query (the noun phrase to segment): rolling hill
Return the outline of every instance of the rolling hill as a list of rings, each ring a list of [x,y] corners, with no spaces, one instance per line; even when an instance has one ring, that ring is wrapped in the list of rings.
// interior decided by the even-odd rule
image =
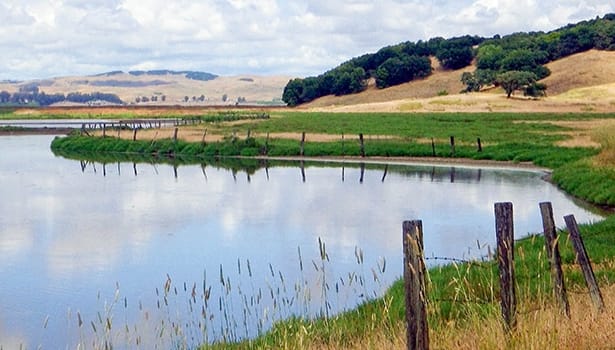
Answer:
[[[162,104],[171,105],[233,105],[240,99],[248,104],[279,104],[283,89],[290,78],[285,76],[264,76],[252,75],[230,76],[217,76],[199,72],[180,72],[164,70],[144,72],[123,72],[119,71],[87,76],[61,77],[49,79],[18,82],[0,82],[0,91],[6,91],[12,94],[25,86],[37,86],[42,93],[49,94],[61,93],[66,95],[73,92],[84,93],[100,92],[105,93],[112,93],[118,95],[122,101],[129,104],[150,105]],[[145,96],[148,102],[143,102]],[[153,96],[156,101],[152,103]]]
[[[301,109],[335,111],[384,111],[389,112],[412,111],[450,111],[469,112],[492,111],[518,111],[571,112],[590,111],[615,112],[615,51],[590,50],[554,61],[546,65],[551,71],[551,75],[541,81],[548,85],[547,97],[537,100],[531,100],[518,95],[508,99],[502,89],[488,89],[478,93],[459,94],[464,85],[459,81],[463,71],[474,71],[475,65],[457,70],[445,70],[440,67],[436,59],[432,59],[434,73],[428,77],[384,89],[377,89],[372,83],[365,91],[355,94],[340,96],[325,96],[301,106]]]

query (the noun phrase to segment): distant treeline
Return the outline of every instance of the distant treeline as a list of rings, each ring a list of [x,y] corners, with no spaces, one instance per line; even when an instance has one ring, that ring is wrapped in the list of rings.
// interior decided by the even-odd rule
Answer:
[[[211,73],[196,71],[177,71],[171,70],[162,69],[158,70],[138,70],[130,71],[127,73],[134,76],[151,75],[155,75],[159,76],[166,75],[184,75],[188,79],[203,81],[207,81],[212,80],[218,77],[217,75]],[[117,71],[113,71],[96,75],[97,76],[112,76],[122,74],[125,72],[119,70]]]
[[[55,94],[45,94],[44,92],[40,92],[38,86],[34,85],[27,85],[20,88],[19,92],[11,93],[4,91],[0,91],[0,104],[7,105],[25,105],[48,106],[55,103],[67,101],[77,103],[89,103],[101,101],[117,104],[121,104],[125,103],[115,94],[98,92],[86,93],[73,92],[66,95],[61,93]]]
[[[311,101],[319,97],[329,95],[342,95],[360,92],[365,89],[367,79],[374,78],[379,89],[408,82],[414,79],[429,76],[432,70],[430,56],[436,57],[444,69],[460,69],[468,66],[476,59],[477,71],[466,77],[467,91],[475,91],[484,85],[497,84],[499,74],[512,71],[531,72],[536,79],[541,79],[549,75],[550,71],[543,65],[554,60],[591,49],[608,50],[615,50],[615,14],[608,14],[603,17],[568,25],[550,32],[515,33],[502,37],[496,35],[492,39],[469,35],[447,39],[439,37],[425,41],[407,42],[385,47],[372,54],[366,54],[343,63],[339,66],[318,76],[290,80],[284,89],[283,101],[291,106]]]

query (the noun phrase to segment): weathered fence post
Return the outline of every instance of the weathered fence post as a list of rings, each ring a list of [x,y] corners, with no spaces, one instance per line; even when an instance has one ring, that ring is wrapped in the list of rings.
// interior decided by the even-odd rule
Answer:
[[[345,156],[345,144],[344,133],[342,133],[341,136],[341,152],[342,156]]]
[[[565,287],[561,262],[561,258],[558,245],[558,236],[553,217],[552,204],[549,202],[543,202],[539,204],[542,218],[546,250],[550,265],[551,277],[553,285],[553,291],[561,311],[564,314],[568,317],[570,317],[570,312],[566,289]]]
[[[135,125],[133,133],[133,141],[136,141],[137,137],[137,133],[138,129]]]
[[[513,205],[509,202],[504,203],[495,203],[495,212],[498,262],[500,275],[500,284],[501,288],[500,293],[502,315],[505,323],[505,329],[509,332],[515,329],[516,325],[516,299],[514,269],[514,236],[513,213]]]
[[[600,289],[596,281],[594,273],[582,239],[578,227],[575,217],[572,214],[564,217],[571,241],[575,250],[576,259],[581,268],[595,308],[601,313],[604,309],[604,304]]]
[[[360,153],[361,157],[365,157],[364,137],[363,133],[360,133],[359,135],[360,149]]]
[[[453,158],[455,155],[455,140],[454,136],[450,136],[451,155]]]
[[[177,143],[178,135],[178,129],[177,126],[174,130],[173,139],[174,144]]]
[[[432,152],[432,156],[435,157],[436,157],[436,155],[435,142],[433,136],[431,139]]]
[[[269,132],[267,132],[265,143],[265,147],[264,152],[265,155],[268,155],[269,141]]]
[[[106,137],[106,125],[104,122],[102,126],[103,130],[103,138]]]
[[[423,248],[423,240],[422,221],[418,220],[412,221],[404,221],[402,225],[404,264],[404,279],[405,293],[407,336],[407,349],[411,350],[420,349],[429,349],[429,337],[426,306],[427,301],[426,296],[426,277]]]
[[[480,137],[478,137],[477,140],[477,150],[478,152],[482,152],[482,146]]]
[[[300,156],[304,157],[304,152],[305,136],[305,132],[302,132],[300,147]]]

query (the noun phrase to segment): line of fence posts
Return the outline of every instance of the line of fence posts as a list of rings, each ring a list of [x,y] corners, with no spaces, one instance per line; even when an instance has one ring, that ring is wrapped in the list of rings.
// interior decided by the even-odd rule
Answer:
[[[407,349],[411,350],[422,349],[429,349],[429,332],[427,320],[427,291],[426,270],[423,243],[423,229],[421,220],[414,220],[402,222],[403,262],[403,269],[406,311],[405,315],[406,323]],[[515,276],[514,271],[514,239],[513,206],[510,202],[494,203],[495,222],[497,245],[497,259],[499,271],[500,289],[500,302],[504,329],[509,335],[516,327],[517,321],[516,316],[517,308]],[[545,245],[550,266],[553,291],[561,312],[570,318],[570,311],[564,281],[558,244],[559,239],[553,218],[552,204],[548,201],[539,204],[543,225]],[[595,309],[599,312],[604,312],[604,302],[575,219],[573,215],[566,215],[564,219],[569,232],[569,237],[575,251],[576,260],[582,271]]]
[[[363,133],[358,133],[359,149],[359,153],[361,157],[366,157],[365,144],[365,137]],[[455,158],[456,151],[455,136],[450,136],[450,156]],[[304,157],[304,151],[306,136],[306,132],[302,132],[300,142],[300,146],[299,155]],[[341,132],[341,155],[345,157],[345,134]],[[437,156],[435,139],[432,136],[431,141],[431,151],[433,157]],[[482,142],[479,136],[476,140],[477,144],[477,152],[483,152]]]
[[[364,133],[358,133],[359,141],[359,146],[360,148],[359,153],[361,157],[366,157]],[[305,156],[305,150],[306,132],[302,132],[301,136],[299,156]],[[454,157],[456,152],[455,149],[455,137],[450,135],[450,156]],[[343,157],[345,154],[345,136],[343,132],[341,135],[341,151]],[[432,136],[431,141],[432,156],[437,157],[435,140]],[[269,132],[267,135],[264,150],[264,155],[268,154]],[[138,129],[135,124],[133,128],[133,135],[132,140],[136,142]],[[477,152],[482,152],[482,146],[481,139],[477,137]],[[81,126],[81,134],[91,135],[87,131],[85,123]],[[203,148],[206,144],[205,137],[208,131],[205,129],[201,142]],[[118,124],[118,132],[117,137],[120,138],[120,133],[122,128],[122,124],[121,120]],[[173,141],[177,143],[177,126],[174,129]],[[106,124],[102,124],[101,128],[103,132],[103,137],[106,137]],[[248,140],[251,136],[251,130],[248,128],[247,135]],[[179,122],[175,121],[174,125],[179,125]],[[162,127],[159,121],[158,128]],[[235,132],[234,132],[232,137],[236,137]],[[130,124],[126,123],[126,127]]]

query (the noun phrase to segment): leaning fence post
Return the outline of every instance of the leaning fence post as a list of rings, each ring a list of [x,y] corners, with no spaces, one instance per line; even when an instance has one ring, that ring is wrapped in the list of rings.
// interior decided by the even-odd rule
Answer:
[[[513,205],[509,202],[505,203],[495,203],[495,212],[498,261],[500,276],[500,289],[501,308],[506,330],[510,332],[516,328],[516,299],[514,269],[514,237],[513,214]]]
[[[575,250],[576,259],[581,268],[590,293],[591,298],[596,309],[601,313],[604,309],[604,305],[601,293],[595,278],[593,270],[577,225],[576,219],[572,214],[564,217],[571,241]]]
[[[553,287],[553,291],[559,305],[561,312],[570,318],[570,312],[566,289],[565,287],[561,262],[561,258],[558,245],[558,236],[553,217],[552,204],[549,202],[543,202],[539,204],[542,218],[545,243],[550,266],[551,276]]]
[[[138,130],[136,126],[134,127],[133,136],[133,141],[136,141],[137,137],[137,132]]]
[[[404,277],[405,293],[407,336],[407,349],[411,350],[418,349],[429,349],[429,343],[428,328],[426,306],[426,276],[423,249],[423,240],[422,221],[418,220],[412,221],[404,221],[402,225],[404,262]]]

